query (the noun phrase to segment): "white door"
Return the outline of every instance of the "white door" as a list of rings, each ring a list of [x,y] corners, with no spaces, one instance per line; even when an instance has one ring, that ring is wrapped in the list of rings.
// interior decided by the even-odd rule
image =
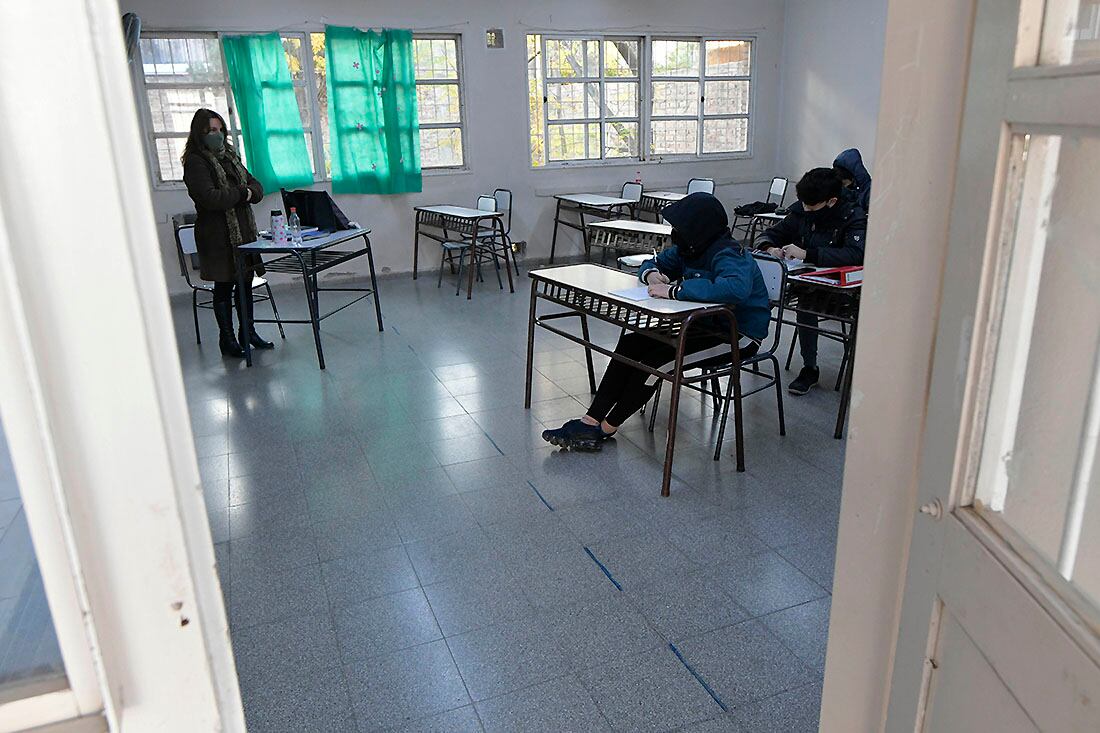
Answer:
[[[887,720],[889,731],[1100,731],[1100,416],[1100,4],[1092,0],[978,0],[969,72],[943,293],[920,471],[921,513],[913,531]],[[943,152],[949,166],[954,151]]]

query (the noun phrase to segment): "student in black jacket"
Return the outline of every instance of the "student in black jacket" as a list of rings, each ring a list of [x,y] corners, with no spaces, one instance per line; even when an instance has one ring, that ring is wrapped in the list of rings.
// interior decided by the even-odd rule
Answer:
[[[806,173],[796,185],[797,202],[791,206],[786,217],[756,238],[756,246],[779,258],[804,260],[808,264],[826,267],[863,265],[867,215],[852,199],[842,199],[842,183],[836,172],[829,168],[815,168]],[[818,333],[811,328],[817,326],[818,317],[800,313],[797,318],[800,326],[797,334],[804,365],[798,376],[788,385],[789,393],[804,396],[819,380],[819,370],[817,366],[817,351]]]

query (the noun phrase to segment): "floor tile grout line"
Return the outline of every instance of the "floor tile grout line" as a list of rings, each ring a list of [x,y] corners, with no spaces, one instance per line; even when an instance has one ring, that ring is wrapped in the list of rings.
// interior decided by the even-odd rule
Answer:
[[[582,547],[588,555],[597,565],[612,584],[621,592],[623,591],[621,584],[616,580],[606,566],[598,559],[590,548],[586,546]]]
[[[535,485],[529,480],[525,481],[531,488],[541,501],[545,505],[549,511],[554,512],[555,510],[553,506],[548,502]]]
[[[668,646],[680,662],[695,679],[722,710],[724,712],[729,712],[729,708],[726,705],[710,686],[692,666],[688,663],[679,650],[671,641]]]

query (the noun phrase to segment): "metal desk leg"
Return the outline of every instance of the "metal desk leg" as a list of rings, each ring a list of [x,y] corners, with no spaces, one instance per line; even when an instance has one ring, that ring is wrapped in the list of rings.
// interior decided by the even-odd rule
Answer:
[[[380,308],[380,301],[371,244],[368,236],[364,234],[363,238],[366,245],[371,283],[371,287],[373,291],[373,298],[375,302],[376,314],[379,333],[384,331],[383,321]]]
[[[251,282],[245,283],[252,278],[246,277],[243,258],[240,254],[238,249],[234,248],[234,256],[237,275],[238,298],[237,302],[243,304],[244,297],[252,298]],[[245,335],[242,345],[245,355],[246,366],[252,367],[252,351],[250,338],[252,323],[247,319],[245,314],[252,309],[241,307],[238,311],[238,319],[241,333]]]
[[[556,240],[558,232],[562,202],[559,198],[557,201],[554,220],[554,227],[552,237],[551,251],[550,253],[549,264],[553,264],[556,250]]]
[[[529,409],[531,405],[532,392],[533,360],[534,334],[535,335],[537,303],[537,282],[532,279],[531,288],[526,366],[525,381],[525,398],[524,405],[525,409]]]
[[[478,238],[480,226],[480,220],[475,220],[474,227],[470,244],[470,252],[471,260],[468,275],[468,285],[467,300],[472,299],[472,290],[475,273],[478,267],[477,262],[479,254],[478,251]]]
[[[854,367],[854,354],[856,347],[856,339],[857,325],[853,323],[850,338],[850,346],[848,350],[848,362],[846,371],[844,375],[844,382],[841,395],[841,399],[834,435],[834,439],[842,439],[848,410],[850,405]]]
[[[686,321],[682,327],[681,333],[677,349],[673,376],[670,387],[670,401],[668,427],[661,493],[662,498],[670,496],[670,490],[677,424],[679,400],[682,385],[685,342],[688,324]]]
[[[594,371],[591,350],[587,345],[585,348],[586,363],[590,386],[590,393],[594,395],[596,391],[596,385],[594,375]],[[591,343],[586,313],[580,312],[580,317],[582,329],[582,336],[586,343]]]
[[[319,316],[316,299],[312,290],[315,285],[314,277],[310,274],[303,257],[300,252],[293,252],[299,261],[303,275],[303,282],[306,294],[310,315],[310,319],[313,330],[319,365],[319,369],[325,369],[325,365],[321,343],[319,327]]]
[[[509,267],[508,252],[510,249],[510,244],[506,233],[504,232],[503,223],[496,220],[500,227],[501,244],[504,263],[504,268],[506,271],[509,284],[509,290],[511,294],[515,292],[511,268]]]
[[[591,260],[591,247],[588,236],[585,221],[583,208],[579,208],[578,213],[580,228],[585,256],[585,261],[588,262]]]
[[[416,216],[416,220],[414,230],[414,247],[413,270],[413,279],[416,280],[418,275],[418,248],[420,232],[421,216],[419,211]]]

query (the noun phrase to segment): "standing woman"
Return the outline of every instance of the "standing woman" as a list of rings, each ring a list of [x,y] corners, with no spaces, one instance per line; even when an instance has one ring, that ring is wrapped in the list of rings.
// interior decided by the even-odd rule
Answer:
[[[253,348],[274,349],[274,344],[261,338],[252,326],[247,334],[242,330],[246,313],[251,324],[253,301],[251,287],[247,293],[239,292],[234,251],[240,244],[257,241],[258,233],[251,206],[265,195],[261,183],[248,172],[227,139],[225,121],[216,111],[200,108],[194,115],[182,157],[185,187],[195,204],[197,215],[195,234],[202,279],[214,282],[212,307],[220,330],[219,347],[223,355],[241,358],[245,356],[241,345],[247,337]],[[247,283],[254,276],[265,272],[259,255],[249,253],[244,260]],[[232,312],[235,297],[239,327],[238,337],[234,335]]]

